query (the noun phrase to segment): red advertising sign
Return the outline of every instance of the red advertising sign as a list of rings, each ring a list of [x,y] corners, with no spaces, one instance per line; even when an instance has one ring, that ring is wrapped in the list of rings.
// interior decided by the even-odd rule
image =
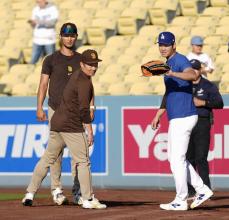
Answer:
[[[123,115],[123,135],[122,133],[123,141],[123,175],[167,175],[171,173],[167,157],[167,138],[168,122],[166,114],[162,117],[159,129],[155,130],[151,130],[151,122],[158,108],[151,108],[147,107],[135,108],[123,108],[122,117]],[[208,160],[209,158],[210,173],[216,175],[229,175],[229,109],[216,110],[214,114],[215,117],[214,124],[211,131],[211,141],[209,155]]]

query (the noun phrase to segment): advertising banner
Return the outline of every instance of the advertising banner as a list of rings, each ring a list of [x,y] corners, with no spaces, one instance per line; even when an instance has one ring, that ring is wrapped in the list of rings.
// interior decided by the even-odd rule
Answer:
[[[168,137],[167,133],[168,127],[168,121],[165,113],[162,118],[159,129],[153,131],[151,127],[151,122],[157,111],[158,107],[126,107],[122,109],[122,138],[123,136],[122,145],[122,149],[123,175],[170,175],[171,173],[167,157],[167,143]],[[229,116],[229,109],[226,108],[221,110],[216,110],[214,113],[214,124],[211,130],[211,140],[210,149],[208,157],[210,169],[210,173],[213,175],[229,175]]]
[[[36,109],[32,108],[0,108],[0,175],[10,174],[9,175],[31,174],[38,160],[42,156],[47,144],[49,132],[48,122],[38,122],[36,119]],[[91,169],[93,174],[98,175],[106,175],[107,173],[107,122],[107,108],[100,107],[95,111],[95,119],[92,124],[94,133],[94,145],[90,149],[90,159],[92,164]],[[62,165],[62,171],[64,175],[71,175],[70,156],[69,151],[65,147]]]

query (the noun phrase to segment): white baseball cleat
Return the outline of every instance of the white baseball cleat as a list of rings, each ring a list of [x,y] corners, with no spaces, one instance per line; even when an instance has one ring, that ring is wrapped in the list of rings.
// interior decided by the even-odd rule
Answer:
[[[99,202],[99,200],[94,197],[94,194],[92,198],[93,199],[87,200],[83,200],[82,203],[82,207],[86,209],[106,209],[107,207],[106,205]]]
[[[24,198],[22,200],[22,204],[25,206],[32,206],[33,201],[34,197],[34,194],[32,193],[28,193],[30,192],[26,193]]]
[[[170,203],[166,204],[160,204],[160,208],[164,210],[180,211],[183,211],[188,210],[188,206],[187,201],[177,201],[175,200]]]
[[[64,205],[68,203],[68,201],[66,197],[64,196],[63,191],[62,189],[58,188],[56,188],[56,189],[52,191],[53,199],[54,203],[58,205]]]
[[[197,207],[210,198],[213,194],[212,190],[210,190],[205,184],[205,188],[204,186],[205,190],[201,193],[198,193],[194,200],[190,206],[191,209],[193,209]]]

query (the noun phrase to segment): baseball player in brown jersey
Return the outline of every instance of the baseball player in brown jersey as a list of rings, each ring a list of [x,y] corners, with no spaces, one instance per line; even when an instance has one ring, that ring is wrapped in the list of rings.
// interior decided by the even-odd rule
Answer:
[[[82,195],[81,202],[83,208],[94,209],[102,209],[106,208],[106,205],[101,203],[94,197],[92,187],[90,166],[89,153],[89,146],[93,144],[93,133],[90,114],[90,101],[94,93],[91,78],[97,70],[98,64],[101,60],[99,59],[96,51],[92,50],[87,50],[82,53],[82,62],[79,63],[81,68],[78,72],[73,73],[64,90],[62,101],[56,110],[51,120],[51,129],[48,144],[44,154],[36,166],[30,183],[27,189],[27,192],[22,201],[23,205],[27,206],[31,206],[33,202],[34,196],[40,186],[42,181],[45,177],[47,175],[48,169],[56,160],[63,149],[63,146],[66,144],[70,151],[72,156],[76,162],[81,191]],[[88,132],[86,137],[85,130]]]
[[[49,121],[50,121],[54,112],[60,104],[63,92],[64,89],[73,72],[79,69],[80,67],[81,54],[74,51],[75,43],[77,39],[77,28],[75,24],[71,23],[66,23],[62,25],[60,32],[60,42],[61,46],[60,50],[53,53],[45,58],[42,67],[40,81],[37,98],[37,119],[40,121],[44,121],[48,119],[43,109],[43,105],[47,90],[49,95],[48,104],[48,117]],[[63,193],[62,187],[60,179],[61,173],[61,163],[63,154],[63,150],[59,156],[55,163],[50,167],[51,185],[53,200],[56,204],[61,205],[67,202],[67,200]],[[77,176],[74,167],[72,167],[73,176],[75,176],[73,190],[74,201],[78,202],[77,201],[79,197],[79,185]]]

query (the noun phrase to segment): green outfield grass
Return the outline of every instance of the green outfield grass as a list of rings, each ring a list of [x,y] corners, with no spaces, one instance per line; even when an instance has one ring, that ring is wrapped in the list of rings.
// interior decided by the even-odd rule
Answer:
[[[15,200],[21,200],[24,196],[24,194],[12,193],[0,193],[0,201]],[[35,196],[37,197],[35,198],[47,198],[51,196],[47,194],[40,194]]]

